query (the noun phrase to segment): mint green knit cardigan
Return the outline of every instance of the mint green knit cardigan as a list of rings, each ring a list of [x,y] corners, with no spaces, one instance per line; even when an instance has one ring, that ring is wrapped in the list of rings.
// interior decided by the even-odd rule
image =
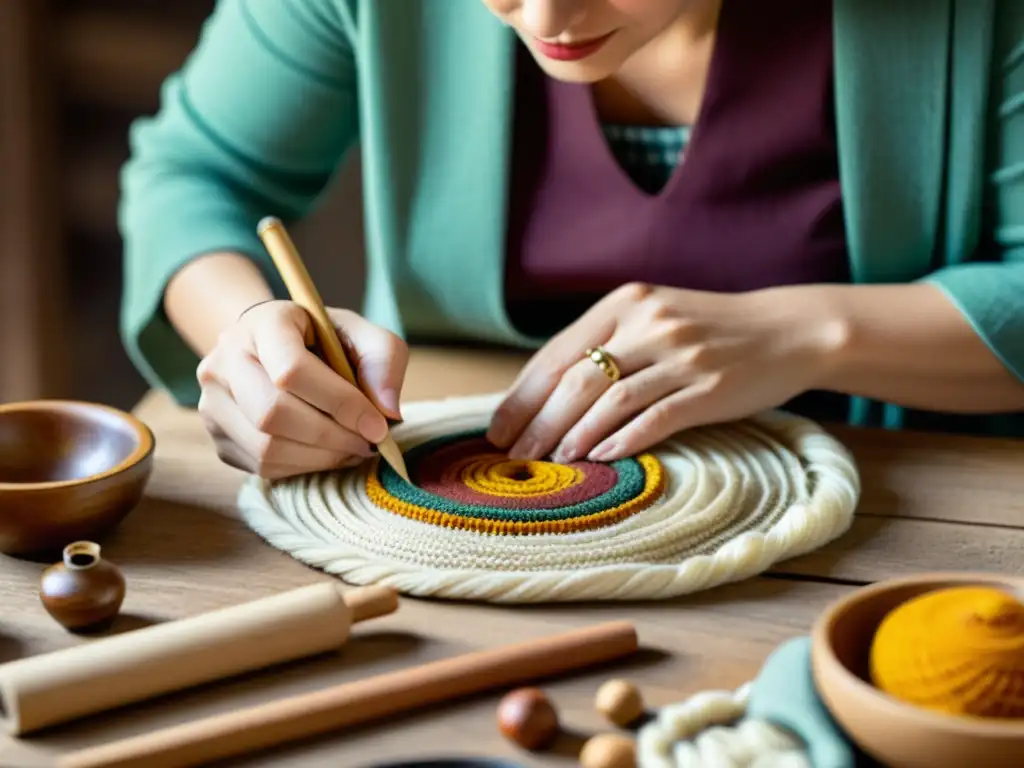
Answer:
[[[187,405],[197,402],[196,359],[166,320],[160,305],[167,279],[187,261],[207,251],[230,249],[251,255],[285,295],[255,232],[256,221],[270,213],[292,221],[308,213],[345,156],[358,142],[362,154],[368,262],[365,314],[406,337],[441,337],[534,348],[544,341],[517,333],[505,313],[502,284],[513,81],[513,34],[475,0],[220,0],[187,64],[164,83],[160,112],[132,126],[130,159],[123,169],[120,220],[125,249],[122,333],[131,358],[148,380]],[[851,270],[855,283],[930,281],[941,287],[1009,369],[1024,380],[1024,1],[1014,0],[835,0],[836,115]],[[849,416],[853,424],[904,425],[903,409],[857,398]],[[990,420],[992,431],[1015,431],[1013,415]]]

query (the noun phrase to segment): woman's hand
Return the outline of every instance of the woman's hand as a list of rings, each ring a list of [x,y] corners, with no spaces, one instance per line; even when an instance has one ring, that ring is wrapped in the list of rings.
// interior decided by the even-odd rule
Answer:
[[[374,402],[336,373],[306,347],[314,342],[314,331],[307,312],[290,301],[274,301],[253,307],[220,337],[214,349],[201,361],[196,374],[202,389],[198,409],[224,463],[272,479],[357,464],[374,454],[373,445],[383,438],[388,428],[385,416],[399,418],[399,396],[407,362],[407,347],[398,337],[351,312],[337,309],[328,309],[351,362]]]
[[[640,451],[685,428],[742,418],[777,406],[818,385],[845,341],[846,325],[831,314],[825,292],[813,287],[780,288],[741,294],[720,294],[630,284],[602,299],[579,319],[548,342],[523,369],[494,416],[487,438],[515,458],[536,459],[551,455],[554,461],[566,462],[584,458],[608,462]],[[621,377],[616,383],[585,355],[588,349],[601,345],[620,369]]]

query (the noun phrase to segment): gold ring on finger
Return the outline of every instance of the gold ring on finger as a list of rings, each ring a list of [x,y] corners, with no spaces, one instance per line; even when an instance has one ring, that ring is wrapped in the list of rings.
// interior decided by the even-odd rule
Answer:
[[[609,353],[601,346],[596,346],[587,350],[585,354],[612,382],[618,381],[621,376],[621,372],[613,356]]]

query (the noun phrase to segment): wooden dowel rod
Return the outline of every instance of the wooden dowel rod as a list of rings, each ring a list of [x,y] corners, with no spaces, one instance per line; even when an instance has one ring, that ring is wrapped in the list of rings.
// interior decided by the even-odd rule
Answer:
[[[58,761],[58,768],[184,768],[232,757],[391,716],[432,703],[448,701],[503,686],[516,685],[621,658],[636,651],[638,644],[636,631],[630,622],[612,622],[507,646],[467,654],[234,711],[69,754]]]

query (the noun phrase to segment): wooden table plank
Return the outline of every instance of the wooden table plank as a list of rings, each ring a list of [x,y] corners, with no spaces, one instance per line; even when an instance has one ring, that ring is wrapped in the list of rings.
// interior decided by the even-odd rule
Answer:
[[[861,514],[1024,528],[1024,441],[954,435],[889,431],[882,437],[876,431],[829,426],[829,430],[856,455],[863,484],[870,489],[870,504],[862,508]]]
[[[860,584],[930,571],[973,571],[989,573],[1020,573],[1024,568],[1024,530],[898,518],[858,516],[850,530],[843,537],[814,552],[779,564],[769,572],[778,575],[808,576]]]

